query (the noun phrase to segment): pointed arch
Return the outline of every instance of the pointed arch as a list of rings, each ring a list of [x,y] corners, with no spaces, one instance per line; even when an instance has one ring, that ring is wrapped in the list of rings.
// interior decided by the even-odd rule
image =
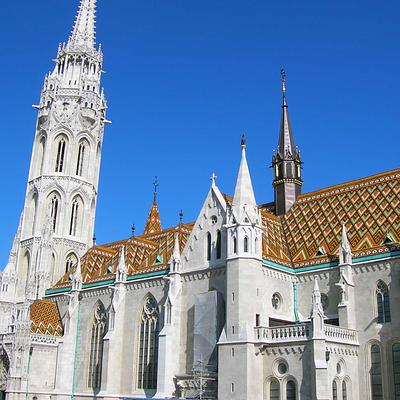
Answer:
[[[216,257],[217,259],[221,259],[222,251],[222,242],[221,231],[219,230],[217,230],[216,247]]]
[[[54,232],[56,233],[58,229],[59,222],[61,211],[61,198],[60,194],[56,191],[52,191],[48,197],[50,214],[51,226]]]
[[[73,199],[71,203],[70,215],[69,226],[69,235],[74,236],[81,236],[82,230],[84,210],[84,202],[81,196],[77,195]]]
[[[211,256],[212,248],[211,250],[212,244],[211,233],[209,232],[207,232],[206,239],[206,260],[209,261],[211,260]]]
[[[54,145],[55,151],[54,156],[55,158],[54,171],[58,173],[65,172],[67,151],[68,143],[68,139],[66,135],[64,134],[60,134],[55,138]]]
[[[83,138],[79,140],[77,151],[77,155],[75,173],[76,175],[84,177],[87,177],[89,161],[90,149],[90,145],[89,141],[85,138]]]
[[[77,265],[78,260],[78,256],[73,252],[69,252],[71,253],[68,253],[65,259],[65,271],[67,274],[76,263]]]
[[[237,239],[235,235],[233,238],[233,253],[236,254],[237,254]]]
[[[383,400],[383,393],[382,370],[381,349],[378,343],[373,343],[370,349],[370,372],[371,394],[371,400]]]
[[[387,285],[380,279],[377,284],[376,291],[377,313],[377,319],[379,323],[384,323],[391,322],[390,305],[389,290]]]
[[[243,250],[245,253],[249,252],[249,241],[248,236],[245,236],[243,240]]]
[[[107,329],[107,315],[106,310],[102,302],[99,300],[95,305],[93,313],[92,322],[90,330],[90,349],[89,360],[88,383],[88,387],[98,391],[101,387],[102,364],[104,339]]]
[[[19,262],[18,277],[19,284],[18,282],[17,296],[20,298],[24,296],[25,294],[26,288],[26,284],[31,264],[31,254],[29,250],[26,250],[22,258],[22,262],[20,264]]]
[[[137,387],[140,389],[157,389],[158,351],[159,318],[158,304],[155,298],[150,293],[145,298],[139,321],[139,340],[137,366]]]

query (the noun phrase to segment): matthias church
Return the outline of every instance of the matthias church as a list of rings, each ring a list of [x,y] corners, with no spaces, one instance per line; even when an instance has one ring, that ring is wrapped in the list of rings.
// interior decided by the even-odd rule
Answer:
[[[163,228],[156,195],[143,232],[111,243],[95,244],[93,238],[99,177],[107,104],[101,84],[103,52],[95,43],[96,0],[81,0],[74,26],[67,42],[58,48],[54,69],[45,77],[37,108],[37,121],[24,206],[6,267],[0,275],[0,400],[167,399],[286,400],[400,400],[400,316],[397,308],[400,298],[400,168],[308,193],[302,193],[302,159],[290,125],[285,76],[282,72],[282,108],[277,151],[272,155],[274,202],[259,205],[255,197],[247,161],[245,136],[237,150],[240,162],[233,196],[220,191],[214,174],[208,193],[199,203],[197,221]]]

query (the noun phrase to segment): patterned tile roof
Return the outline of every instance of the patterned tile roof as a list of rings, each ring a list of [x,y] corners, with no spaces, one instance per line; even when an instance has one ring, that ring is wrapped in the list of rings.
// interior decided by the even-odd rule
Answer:
[[[53,302],[42,300],[36,300],[30,307],[31,331],[33,333],[37,333],[46,335],[59,336],[63,336],[63,327],[57,304]]]
[[[264,231],[263,256],[267,259],[280,262],[286,265],[296,268],[328,262],[336,259],[340,241],[342,224],[346,225],[349,239],[354,256],[361,256],[389,251],[400,246],[400,168],[391,171],[301,195],[288,213],[276,219],[273,215],[263,209],[262,216]]]
[[[159,211],[158,208],[157,202],[154,201],[150,210],[146,224],[144,230],[143,235],[151,234],[156,232],[160,232],[162,229]]]
[[[113,279],[117,269],[120,255],[120,251],[123,245],[125,251],[125,261],[128,272],[128,275],[135,275],[144,273],[160,271],[165,269],[173,252],[175,232],[178,232],[181,251],[186,243],[194,224],[181,224],[177,226],[157,232],[142,235],[111,243],[92,247],[81,259],[81,267],[83,282],[84,284]],[[63,276],[55,286],[55,288],[67,287],[71,285],[70,276],[75,272],[76,265],[71,270]]]

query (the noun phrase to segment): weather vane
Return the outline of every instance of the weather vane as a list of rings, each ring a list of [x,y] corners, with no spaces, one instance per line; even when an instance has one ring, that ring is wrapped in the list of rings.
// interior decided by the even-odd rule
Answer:
[[[153,182],[154,190],[154,204],[157,200],[157,190],[159,186],[159,184],[157,176],[155,176],[155,178]]]

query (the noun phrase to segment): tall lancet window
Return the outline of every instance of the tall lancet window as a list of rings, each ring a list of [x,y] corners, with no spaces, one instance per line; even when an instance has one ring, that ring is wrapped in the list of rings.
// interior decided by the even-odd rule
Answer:
[[[76,169],[76,175],[81,176],[83,176],[84,172],[84,168],[86,155],[86,143],[83,141],[81,141],[79,145],[78,151],[78,155]]]
[[[378,320],[379,323],[384,323],[391,322],[389,292],[387,285],[383,281],[379,281],[377,286],[376,293],[377,302]]]
[[[59,199],[57,195],[55,193],[51,198],[51,220],[53,231],[56,232],[57,224],[58,220],[59,208]]]
[[[57,152],[56,161],[55,172],[63,172],[65,163],[66,142],[64,138],[62,138],[58,141]]]
[[[206,257],[207,261],[210,261],[211,259],[211,248],[212,244],[211,235],[208,231],[207,235],[206,252]]]
[[[138,366],[137,370],[138,388],[141,389],[157,389],[158,336],[159,332],[159,314],[156,300],[152,296],[148,296],[145,300],[140,320],[139,341]]]
[[[249,241],[247,236],[245,236],[244,239],[243,248],[244,252],[248,253],[247,252],[249,251],[248,247],[248,243]]]
[[[370,372],[371,386],[371,390],[372,400],[383,400],[383,393],[382,376],[381,353],[380,348],[377,344],[371,345],[371,368]]]
[[[217,231],[216,248],[216,258],[219,259],[221,258],[221,248],[222,244],[221,235],[221,231],[219,230]]]
[[[102,360],[103,356],[103,341],[107,326],[107,318],[106,311],[102,303],[98,302],[95,307],[91,331],[90,351],[89,360],[88,387],[97,390],[101,388]]]
[[[71,209],[71,213],[70,226],[69,234],[73,236],[76,236],[77,230],[78,220],[79,206],[79,202],[77,198],[76,197],[73,201]]]

